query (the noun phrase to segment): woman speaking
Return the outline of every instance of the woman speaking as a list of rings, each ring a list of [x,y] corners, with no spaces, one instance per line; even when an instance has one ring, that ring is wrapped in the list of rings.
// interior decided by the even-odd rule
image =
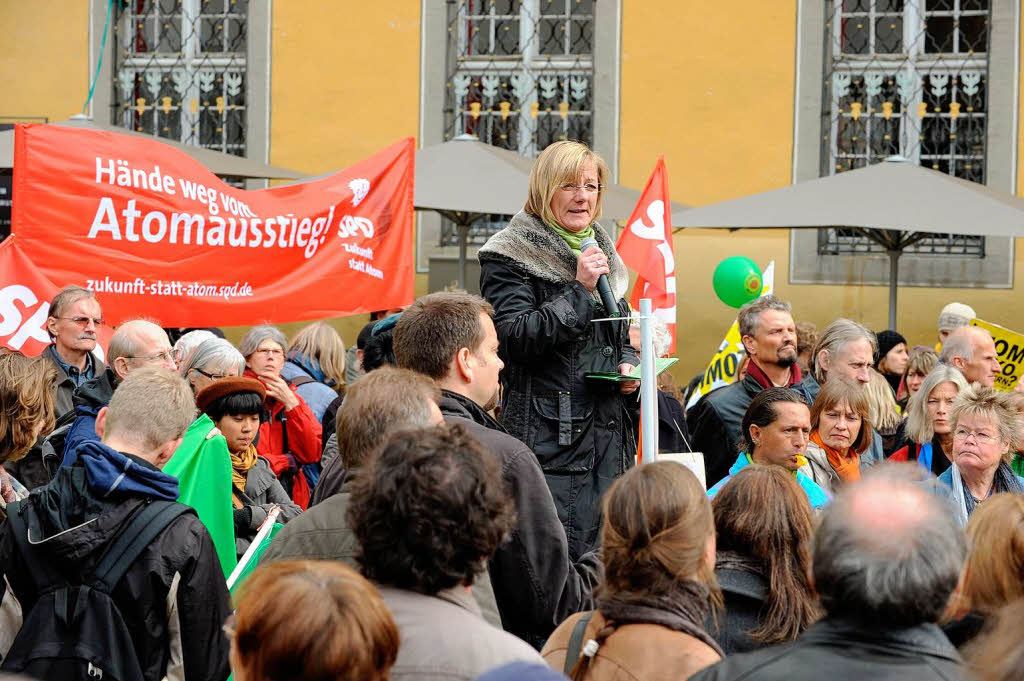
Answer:
[[[635,435],[638,381],[619,383],[586,378],[589,373],[627,371],[639,362],[628,338],[629,306],[622,298],[628,284],[627,270],[616,252],[611,237],[595,221],[601,215],[602,193],[609,174],[605,162],[585,145],[574,142],[558,142],[544,149],[531,171],[526,207],[480,249],[481,293],[495,308],[494,318],[505,368],[502,377],[504,396],[501,418],[506,428],[535,452],[565,527],[572,560],[595,547],[601,522],[600,499],[613,482],[633,464],[636,448]],[[600,276],[606,275],[623,321],[592,322],[607,316],[596,290]],[[599,246],[580,251],[584,239],[594,238]]]

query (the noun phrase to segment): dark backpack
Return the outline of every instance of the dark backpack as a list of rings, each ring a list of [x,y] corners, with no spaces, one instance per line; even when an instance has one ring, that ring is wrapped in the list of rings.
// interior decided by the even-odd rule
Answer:
[[[0,668],[4,671],[15,672],[46,681],[143,681],[143,672],[125,621],[111,595],[113,589],[146,547],[178,516],[191,510],[186,505],[156,499],[147,503],[137,510],[125,529],[108,547],[91,575],[83,575],[73,583],[61,575],[46,561],[38,557],[22,514],[23,500],[8,505],[8,519],[17,548],[36,587],[37,595],[34,603],[23,602],[28,607],[21,628]]]

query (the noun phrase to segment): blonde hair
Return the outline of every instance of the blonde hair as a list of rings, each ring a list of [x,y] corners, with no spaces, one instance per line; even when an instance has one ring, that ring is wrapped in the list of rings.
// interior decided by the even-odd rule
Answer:
[[[47,360],[27,357],[19,352],[3,351],[0,355],[0,463],[17,461],[27,454],[36,440],[35,430],[42,419],[42,433],[52,430],[55,421],[54,396],[57,375],[56,369]]]
[[[295,354],[300,355],[312,363],[318,366],[325,376],[333,381],[336,390],[343,388],[345,381],[345,357],[346,349],[343,341],[337,331],[331,326],[323,322],[316,322],[301,329],[293,338],[288,348],[289,359]]]
[[[143,367],[132,372],[119,384],[110,401],[107,414],[105,437],[115,436],[150,451],[160,448],[166,443],[181,437],[195,418],[197,411],[192,391],[183,378],[165,369],[153,367]]]
[[[997,494],[982,502],[971,516],[966,531],[972,547],[968,561],[962,595],[967,601],[971,610],[993,613],[1013,600],[1024,597],[1024,497],[1014,494]]]
[[[578,182],[581,177],[586,164],[593,163],[598,175],[598,183],[601,187],[596,200],[593,219],[597,220],[601,215],[604,190],[610,174],[605,161],[585,144],[571,141],[559,141],[548,146],[539,156],[534,164],[529,177],[529,192],[524,211],[540,218],[547,224],[559,224],[550,208],[551,200],[562,184]]]
[[[864,386],[872,425],[881,432],[889,432],[897,428],[901,421],[897,403],[887,380],[878,371],[871,369],[869,373],[870,378],[868,384]]]
[[[952,428],[956,429],[961,419],[966,416],[973,416],[987,418],[993,421],[998,430],[1000,440],[1007,444],[1007,451],[1003,453],[1002,461],[1009,463],[1018,444],[1021,440],[1022,426],[1013,400],[1008,394],[997,391],[993,388],[975,385],[960,392],[953,405],[950,416]]]
[[[931,394],[936,388],[944,383],[952,383],[957,389],[958,393],[966,389],[968,385],[961,372],[952,366],[941,364],[936,364],[923,381],[919,389],[910,399],[907,406],[907,415],[905,433],[910,440],[918,444],[930,443],[934,435],[933,425],[927,411],[927,402]]]

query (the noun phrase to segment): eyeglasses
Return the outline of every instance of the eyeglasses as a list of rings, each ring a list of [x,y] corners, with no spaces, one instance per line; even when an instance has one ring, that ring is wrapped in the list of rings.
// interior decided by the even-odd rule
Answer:
[[[264,349],[257,349],[253,354],[260,354],[269,357],[273,356],[284,357],[284,351],[280,349],[272,348],[266,348]]]
[[[194,368],[193,370],[208,378],[212,380],[220,380],[225,378],[229,376],[229,374],[213,374],[197,368]]]
[[[103,325],[105,321],[103,318],[93,318],[86,316],[78,316],[74,317],[58,317],[58,319],[70,321],[79,326],[86,327],[91,320],[97,327]]]
[[[973,436],[975,440],[978,444],[991,443],[996,441],[999,437],[986,433],[973,431],[963,428],[957,428],[954,433],[954,438],[961,441],[966,441],[968,438]]]
[[[173,362],[174,360],[171,350],[165,350],[155,354],[146,356],[128,356],[124,359],[132,359],[141,360],[149,362],[158,361],[168,361]]]
[[[574,194],[581,189],[583,189],[585,193],[590,194],[598,193],[601,189],[603,185],[592,183],[586,183],[582,185],[579,185],[571,183],[566,183],[559,186],[560,190],[566,193]]]

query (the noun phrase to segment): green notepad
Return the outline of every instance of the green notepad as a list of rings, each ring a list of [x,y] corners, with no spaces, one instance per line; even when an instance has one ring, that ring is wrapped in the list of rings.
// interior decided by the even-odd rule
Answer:
[[[589,373],[585,377],[589,379],[622,382],[638,380],[642,380],[642,375],[641,364],[633,368],[633,372],[627,374],[623,374],[616,372],[605,372]],[[679,361],[678,358],[658,358],[656,361],[656,375],[659,375]]]

